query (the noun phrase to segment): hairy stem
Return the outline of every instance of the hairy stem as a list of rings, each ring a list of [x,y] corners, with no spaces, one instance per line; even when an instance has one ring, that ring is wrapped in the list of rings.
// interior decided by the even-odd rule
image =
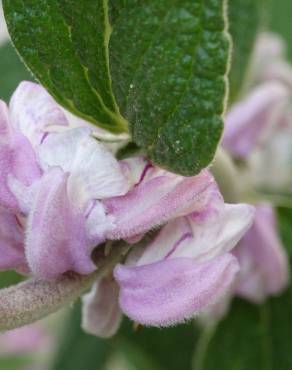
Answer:
[[[0,290],[0,331],[5,331],[29,324],[43,318],[44,317],[75,301],[81,295],[90,288],[96,279],[101,277],[108,273],[122,258],[129,248],[126,244],[115,246],[107,258],[101,261],[96,271],[91,274],[83,276],[73,273],[68,274],[54,280],[46,280],[33,278],[13,286]]]

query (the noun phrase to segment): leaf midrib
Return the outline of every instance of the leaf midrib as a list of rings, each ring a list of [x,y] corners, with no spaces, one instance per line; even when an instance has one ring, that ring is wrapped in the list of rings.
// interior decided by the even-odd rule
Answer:
[[[103,0],[104,15],[105,13],[104,24],[105,31],[104,36],[104,45],[105,49],[106,65],[110,91],[115,109],[115,113],[118,118],[123,122],[124,122],[125,126],[128,127],[128,123],[124,117],[120,114],[120,110],[112,87],[112,78],[110,70],[110,65],[109,46],[110,38],[112,31],[112,27],[110,23],[109,16],[109,5],[108,0]]]
[[[81,61],[79,57],[75,48],[73,48],[75,57],[79,64],[84,74],[85,79],[90,91],[94,94],[100,103],[105,112],[116,121],[123,130],[124,131],[128,131],[128,124],[125,118],[120,115],[119,109],[117,105],[115,97],[112,90],[112,82],[111,77],[109,71],[109,39],[111,31],[110,32],[111,27],[109,22],[108,5],[108,0],[103,0],[104,12],[105,16],[104,23],[105,30],[104,37],[104,45],[106,53],[106,64],[108,72],[108,76],[107,77],[109,81],[110,91],[111,96],[115,107],[115,111],[113,111],[106,106],[102,97],[99,93],[91,84],[88,77],[88,69]],[[64,24],[68,32],[68,37],[73,45],[72,37],[71,28],[66,21],[65,17],[61,14],[60,14]],[[50,6],[49,1],[48,4],[48,9]],[[77,108],[73,105],[75,109]],[[51,12],[48,13],[51,14]]]

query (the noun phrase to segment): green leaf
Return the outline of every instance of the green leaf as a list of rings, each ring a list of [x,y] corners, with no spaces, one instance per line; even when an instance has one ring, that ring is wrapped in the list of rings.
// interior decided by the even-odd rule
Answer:
[[[116,354],[121,354],[124,361],[128,363],[131,369],[144,370],[176,370],[180,369],[191,370],[192,362],[192,356],[198,332],[195,329],[193,323],[176,327],[163,329],[141,327],[137,330],[133,330],[133,323],[124,317],[123,325],[115,337],[105,340],[84,333],[80,327],[81,315],[81,306],[79,301],[73,308],[62,332],[62,336],[58,352],[51,370],[78,370],[82,369],[91,370],[102,370],[109,361]]]
[[[274,0],[269,0],[269,24],[271,31],[277,33],[284,38],[287,44],[288,54],[289,59],[292,60],[292,31],[291,22],[292,4],[291,0],[280,0],[282,1]]]
[[[221,116],[223,112],[226,92],[226,75],[229,53],[229,38],[225,31],[225,0],[80,0],[4,0],[4,8],[9,29],[13,42],[28,66],[59,103],[76,114],[110,131],[119,132],[127,130],[127,121],[135,143],[143,149],[155,163],[169,170],[185,175],[193,175],[211,162],[221,136],[223,125]]]
[[[260,306],[253,305],[240,300],[235,301],[230,312],[225,320],[220,323],[215,333],[210,339],[205,348],[204,354],[197,352],[196,355],[200,360],[195,363],[194,370],[212,370],[216,369],[233,370],[265,370],[292,369],[292,363],[291,348],[292,344],[291,325],[292,295],[291,287],[281,298],[274,298],[265,304]],[[204,342],[204,334],[201,338]]]
[[[287,208],[281,207],[282,208],[278,208],[278,219],[279,231],[283,242],[290,257],[291,260],[292,258],[292,210],[291,208]]]
[[[230,75],[230,102],[234,102],[244,86],[247,75],[250,60],[258,32],[261,29],[264,18],[266,5],[266,0],[229,0],[229,29],[232,37],[233,43],[232,61]]]
[[[25,80],[30,80],[33,78],[21,62],[14,49],[8,41],[6,44],[0,46],[0,99],[7,101],[10,97],[12,93],[17,86],[20,81]]]
[[[12,356],[1,355],[0,360],[0,369],[3,370],[20,370],[32,368],[31,366],[35,365],[33,362],[33,358],[29,356],[21,355],[23,356],[17,355],[10,355]]]
[[[58,347],[59,349],[52,367],[51,370],[81,370],[79,369],[94,370],[96,369],[101,370],[106,362],[112,350],[112,345],[110,341],[101,339],[87,334],[81,329],[81,305],[79,301],[74,306],[62,331],[63,336],[62,337]]]
[[[23,280],[23,276],[20,275],[14,271],[1,271],[0,274],[0,289],[8,287],[8,286],[16,284],[22,281]],[[1,370],[1,366],[0,368]]]
[[[126,122],[120,115],[112,93],[108,59],[108,45],[110,30],[108,22],[108,11],[106,1],[98,0],[94,1],[54,0],[6,0],[3,4],[9,29],[13,42],[29,68],[56,99],[62,105],[74,113],[113,132],[122,132],[126,130]]]
[[[111,67],[113,78],[113,86],[121,111],[129,122],[134,141],[143,148],[155,163],[172,171],[186,175],[193,175],[212,161],[222,130],[222,121],[221,117],[224,107],[224,100],[226,89],[225,76],[229,51],[229,41],[225,31],[224,0],[179,0],[143,1],[133,0],[116,2],[111,2],[111,21],[113,28],[110,45]]]

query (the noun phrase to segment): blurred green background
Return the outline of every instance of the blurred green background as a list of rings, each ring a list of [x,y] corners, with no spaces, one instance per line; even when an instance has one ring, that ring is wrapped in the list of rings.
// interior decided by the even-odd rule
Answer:
[[[241,360],[234,356],[232,330],[242,330],[242,327],[235,328],[231,321],[222,324],[221,331],[229,331],[230,335],[217,341],[217,347],[211,348],[215,356],[206,362],[205,366],[198,365],[204,355],[204,350],[210,339],[206,333],[203,339],[198,338],[198,331],[192,323],[173,328],[163,330],[142,328],[135,333],[132,324],[126,320],[118,335],[111,341],[104,341],[84,334],[80,328],[80,305],[76,304],[74,308],[54,319],[57,325],[50,322],[48,326],[61,328],[53,339],[57,344],[55,353],[51,353],[49,357],[49,365],[45,365],[46,360],[40,359],[30,368],[27,364],[27,358],[23,362],[16,355],[12,358],[0,357],[0,370],[106,370],[191,370],[195,352],[200,358],[195,359],[199,369],[220,370],[288,370],[292,369],[292,360],[285,359],[286,363],[273,367],[273,361],[260,360],[262,365],[260,368],[256,359],[251,356],[251,349],[249,340],[253,334],[248,334],[241,343],[242,349],[237,353],[241,354],[247,352],[246,363],[240,363]],[[8,43],[0,47],[0,98],[7,101],[20,80],[33,78],[21,63],[12,46]],[[269,29],[282,35],[287,43],[289,57],[292,62],[292,0],[270,0],[267,11],[269,18],[267,23]],[[287,247],[292,246],[292,212],[282,208],[279,212],[279,219],[283,240]],[[0,278],[0,286],[6,286],[18,280],[18,276],[13,273],[1,273]],[[257,320],[257,313],[251,305],[245,304],[249,316],[247,322],[243,321],[242,325],[247,326]],[[224,351],[229,351],[229,356],[232,361],[227,364],[223,359],[221,365],[216,363]],[[283,337],[288,355],[292,357],[290,351],[287,346],[291,346],[292,334],[288,337]],[[282,333],[275,333],[275,338],[290,334],[292,328],[287,326],[289,333],[283,329]],[[292,293],[288,292],[284,297],[283,304],[290,300]],[[236,302],[233,315],[242,309]],[[258,335],[262,337],[264,329],[260,329]],[[255,349],[259,343],[251,341]],[[277,309],[276,304],[272,302],[271,307]],[[261,320],[267,320],[264,312]],[[199,349],[194,349],[199,342]],[[268,357],[272,356],[268,349]]]
[[[270,2],[268,11],[269,17],[268,24],[269,22],[269,28],[273,31],[278,33],[282,35],[286,40],[288,48],[288,55],[290,60],[292,60],[292,0],[269,0]]]

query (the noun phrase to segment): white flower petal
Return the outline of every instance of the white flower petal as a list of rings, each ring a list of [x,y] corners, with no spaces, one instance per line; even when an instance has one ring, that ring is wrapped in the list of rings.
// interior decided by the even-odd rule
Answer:
[[[46,128],[51,125],[67,125],[68,123],[64,114],[59,106],[43,87],[35,83],[24,81],[18,86],[11,99],[9,107],[12,125],[19,130],[35,145],[39,144],[43,139],[46,133]]]

